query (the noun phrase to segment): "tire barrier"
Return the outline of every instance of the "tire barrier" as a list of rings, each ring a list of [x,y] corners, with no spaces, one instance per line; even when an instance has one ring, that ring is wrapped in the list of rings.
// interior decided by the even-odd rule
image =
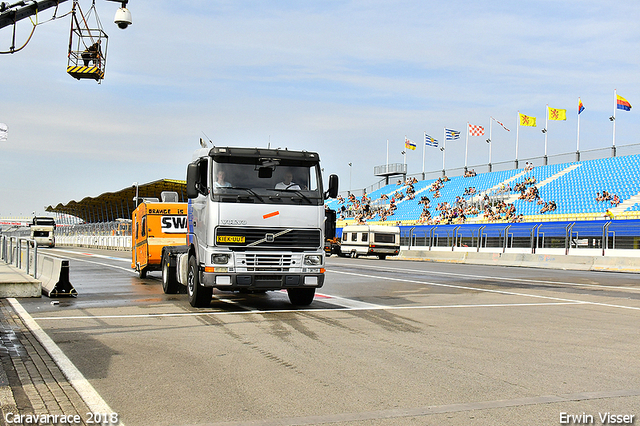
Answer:
[[[42,294],[50,297],[77,297],[77,292],[70,282],[69,277],[69,260],[56,258],[48,256],[39,257],[38,261],[41,266],[39,279],[42,281]]]

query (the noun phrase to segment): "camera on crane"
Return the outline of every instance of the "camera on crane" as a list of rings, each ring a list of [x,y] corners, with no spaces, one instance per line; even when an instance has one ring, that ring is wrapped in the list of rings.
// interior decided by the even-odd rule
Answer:
[[[130,11],[124,6],[117,10],[115,16],[114,20],[115,24],[117,24],[120,29],[125,29],[132,24],[132,20]]]

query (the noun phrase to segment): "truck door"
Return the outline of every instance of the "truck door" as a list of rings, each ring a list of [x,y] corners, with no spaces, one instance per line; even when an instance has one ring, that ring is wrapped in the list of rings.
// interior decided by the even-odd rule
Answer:
[[[136,223],[136,243],[135,247],[136,255],[136,263],[139,264],[141,269],[147,265],[148,261],[148,246],[147,217],[148,216],[144,215],[139,222]]]

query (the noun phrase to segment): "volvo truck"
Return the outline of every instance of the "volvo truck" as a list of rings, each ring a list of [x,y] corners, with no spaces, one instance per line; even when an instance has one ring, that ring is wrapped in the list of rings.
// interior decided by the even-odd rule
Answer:
[[[185,286],[190,304],[195,307],[206,307],[211,303],[213,289],[254,292],[286,290],[291,304],[304,306],[312,303],[317,289],[323,286],[325,278],[325,213],[324,200],[338,196],[338,177],[332,174],[328,180],[328,189],[324,189],[319,156],[314,152],[258,148],[214,147],[197,150],[187,168],[186,192],[188,197],[186,246],[164,247],[162,262],[163,291],[168,294],[177,293]]]

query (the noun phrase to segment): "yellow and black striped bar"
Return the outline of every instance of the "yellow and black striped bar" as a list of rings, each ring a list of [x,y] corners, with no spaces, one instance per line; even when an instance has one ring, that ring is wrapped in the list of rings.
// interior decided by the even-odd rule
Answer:
[[[104,78],[104,72],[96,66],[88,67],[90,66],[68,66],[67,71],[68,74],[77,79],[94,79],[97,81]]]

